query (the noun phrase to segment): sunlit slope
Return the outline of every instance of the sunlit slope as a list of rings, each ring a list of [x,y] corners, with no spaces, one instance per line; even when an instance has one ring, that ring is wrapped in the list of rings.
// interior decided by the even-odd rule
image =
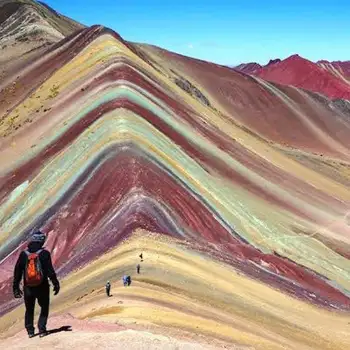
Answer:
[[[65,287],[62,292],[53,302],[52,310],[55,314],[69,315],[82,320],[101,321],[137,329],[144,327],[156,333],[165,328],[169,337],[179,328],[183,331],[243,346],[250,346],[255,349],[345,349],[350,340],[347,317],[326,311],[284,295],[282,292],[248,278],[221,262],[214,262],[209,252],[203,254],[195,253],[180,242],[164,237],[152,235],[144,231],[139,231],[131,240],[105,254],[86,267],[70,275],[61,282]],[[145,255],[140,275],[135,275],[131,287],[127,288],[123,287],[119,278],[124,272],[133,274],[140,250]],[[2,320],[3,327],[19,318],[24,309],[20,308],[6,315]],[[112,282],[112,297],[106,299],[102,284],[107,278]],[[21,327],[21,323],[16,321],[6,336],[16,333]]]
[[[60,276],[66,276],[64,291],[55,306],[66,312],[72,307],[62,302],[70,289],[75,293],[72,272],[85,276],[84,268],[99,276],[86,285],[102,284],[110,277],[108,263],[98,265],[113,253],[108,251],[117,247],[138,228],[171,236],[189,243],[181,264],[169,262],[172,270],[166,286],[157,291],[161,300],[186,269],[190,284],[183,284],[181,295],[185,292],[196,301],[195,285],[214,300],[210,312],[220,313],[230,309],[224,302],[228,292],[242,283],[239,299],[247,287],[254,295],[233,308],[244,319],[259,311],[246,312],[247,303],[261,310],[261,290],[267,290],[266,302],[271,299],[279,313],[296,315],[293,324],[310,322],[294,339],[289,331],[281,334],[281,344],[276,340],[275,316],[268,314],[259,320],[268,327],[268,333],[240,329],[231,317],[232,326],[221,326],[231,312],[221,319],[203,321],[202,332],[224,327],[227,340],[252,344],[262,344],[278,349],[282,345],[302,344],[306,348],[327,348],[325,338],[317,337],[323,324],[330,324],[329,333],[338,323],[337,311],[350,309],[349,149],[350,123],[342,114],[301,90],[276,86],[215,65],[186,58],[151,47],[131,44],[106,28],[94,26],[68,38],[20,72],[20,80],[33,83],[25,85],[0,120],[0,155],[2,163],[0,174],[0,262],[3,273],[0,277],[0,313],[4,314],[18,305],[11,295],[11,279],[14,262],[28,235],[33,229],[42,228],[49,236],[47,243]],[[210,248],[211,259],[206,258],[202,269],[208,264],[204,285],[196,280],[198,271],[192,271],[191,253]],[[227,274],[227,282],[221,281],[221,293],[209,287],[209,268],[222,258],[228,265],[213,268],[212,274]],[[169,314],[161,305],[157,319],[191,328],[197,319],[184,323],[180,311]],[[234,279],[229,265],[255,279],[250,286]],[[150,294],[148,282],[140,279],[129,292]],[[332,337],[334,349],[341,348],[344,340],[336,332]],[[135,318],[136,309],[131,308],[124,312],[124,319]],[[318,329],[310,341],[305,335],[312,324]],[[140,244],[144,250],[158,243],[156,239]],[[76,310],[78,317],[94,318],[99,316]],[[152,320],[153,316],[146,305],[142,317]],[[184,301],[178,296],[172,303],[171,310]],[[310,312],[310,321],[301,318],[307,308]],[[165,254],[168,249],[165,244],[156,254]],[[13,316],[9,312],[3,320]],[[119,270],[118,279],[125,271]]]

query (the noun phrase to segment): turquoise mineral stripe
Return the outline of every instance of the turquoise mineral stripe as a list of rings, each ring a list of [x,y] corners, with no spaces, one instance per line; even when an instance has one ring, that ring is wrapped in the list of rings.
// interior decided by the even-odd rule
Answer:
[[[121,86],[116,89],[107,92],[80,113],[73,119],[77,120],[84,117],[85,114],[96,108],[101,104],[112,100],[116,98],[124,97],[149,109],[164,120],[174,127],[174,129],[183,134],[191,140],[196,140],[200,147],[213,155],[220,157],[238,171],[243,167],[236,161],[223,152],[219,150],[213,144],[212,148],[208,147],[208,141],[205,139],[193,134],[193,130],[189,128],[183,127],[183,125],[173,117],[168,114],[145,98],[143,95],[136,93],[136,91],[130,89],[125,86]],[[243,169],[243,175],[249,178],[249,174],[253,177],[255,174],[247,169]],[[251,178],[256,184],[265,180],[257,175],[255,179]],[[257,225],[257,221],[255,220],[255,225]],[[271,231],[271,237],[274,236]],[[239,202],[235,204],[238,206]],[[265,229],[264,232],[269,231]],[[226,187],[232,187],[231,185]],[[293,198],[289,199],[293,201]]]
[[[194,141],[203,149],[213,156],[219,157],[234,168],[239,172],[243,173],[243,175],[249,178],[250,174],[250,180],[256,183],[262,183],[266,186],[268,185],[263,178],[249,170],[220,150],[214,145],[211,147],[208,146],[208,140],[199,136],[194,134],[193,129],[186,127],[176,119],[151,102],[144,96],[124,86],[120,86],[117,88],[109,91],[101,96],[76,116],[72,122],[75,122],[85,116],[85,114],[95,109],[100,105],[118,98],[126,98],[150,110],[164,120],[176,130],[181,133],[189,139]],[[280,190],[281,195],[287,196],[286,191]],[[293,202],[293,197],[288,199]],[[153,97],[148,94],[149,98]],[[278,190],[277,186],[273,187]],[[162,102],[158,101],[156,102],[160,103]],[[68,124],[66,128],[70,126]]]
[[[94,97],[97,99],[87,106],[69,121],[66,126],[61,128],[59,133],[47,138],[45,143],[40,144],[36,151],[42,150],[79,120],[102,104],[112,101],[119,98],[125,98],[149,110],[166,122],[178,132],[212,156],[219,158],[240,174],[265,190],[283,199],[296,207],[303,207],[305,212],[319,220],[327,220],[331,221],[334,218],[326,212],[311,204],[308,204],[304,199],[300,199],[279,186],[267,180],[263,177],[246,167],[221,150],[208,140],[199,134],[191,127],[175,115],[164,103],[147,92],[130,83],[125,80],[124,84],[109,90],[101,95]],[[158,107],[152,100],[163,107]]]
[[[254,244],[254,239],[241,223],[242,218],[245,223],[250,222],[252,226],[261,231],[261,235],[275,236],[274,246],[284,245],[278,240],[283,233],[277,230],[281,227],[266,218],[265,222],[258,220],[259,214],[252,203],[247,211],[247,199],[244,192],[227,186],[222,186],[219,179],[213,178],[182,150],[142,118],[137,116],[130,112],[121,109],[117,112],[112,112],[96,122],[91,128],[95,131],[92,135],[87,131],[82,134],[72,146],[52,160],[42,172],[29,186],[23,195],[27,197],[17,208],[17,213],[6,221],[3,226],[4,230],[18,229],[20,225],[30,224],[31,218],[29,214],[30,208],[36,208],[38,216],[68,191],[71,185],[99,154],[118,141],[123,135],[128,139],[144,140],[136,143],[147,153],[154,157],[189,186],[193,192],[197,193],[214,207],[223,220],[238,227],[237,231],[249,241]],[[295,258],[295,254],[299,255],[301,249],[315,258],[320,259],[320,266],[326,270],[331,271],[337,270],[337,274],[344,278],[350,278],[349,273],[341,266],[349,266],[349,262],[330,250],[326,256],[322,256],[317,252],[320,244],[315,240],[308,240],[306,244],[304,239],[295,236],[295,239],[288,242],[289,255]],[[276,212],[274,216],[274,221],[283,222],[283,217]],[[162,154],[160,158],[149,147],[153,145]],[[54,183],[58,186],[56,193],[50,193]],[[47,204],[43,207],[37,204],[43,202]],[[216,206],[216,202],[220,203],[220,207]],[[177,167],[172,166],[175,162]]]
[[[133,133],[137,132],[138,136],[143,138],[160,149],[168,149],[171,153],[168,155],[170,159],[177,160],[178,164],[185,163],[182,166],[183,171],[194,172],[193,177],[198,186],[204,186],[208,187],[208,191],[215,194],[215,189],[222,188],[221,199],[223,205],[229,208],[235,192],[223,184],[220,187],[220,181],[210,177],[198,164],[184,153],[179,147],[175,147],[169,139],[168,139],[152,126],[141,118],[136,123],[132,123],[130,118],[124,119],[122,117],[118,118],[118,114],[112,113],[116,119],[109,120],[107,119],[98,120],[93,127],[95,130],[94,134],[89,134],[87,130],[76,142],[52,161],[45,169],[50,169],[47,181],[44,181],[44,185],[49,187],[43,189],[43,195],[50,187],[49,182],[56,183],[66,174],[66,168],[71,171],[73,164],[79,164],[79,160],[85,155],[89,153],[93,139],[97,143],[99,139],[105,139],[114,127],[119,136],[123,133]],[[64,194],[70,182],[74,181],[89,165],[89,158],[86,163],[77,168],[70,181],[66,181],[61,189]],[[21,209],[25,211],[28,208],[32,208],[35,203],[39,199],[32,196],[28,196],[26,201],[22,203]],[[35,179],[29,186],[35,190],[37,185]],[[180,151],[182,155],[173,154],[176,148]],[[196,186],[190,186],[193,191],[197,193]],[[238,197],[234,203],[237,208]],[[57,170],[50,170],[52,166]],[[158,137],[153,137],[154,133]],[[164,166],[169,166],[166,162]],[[214,181],[215,185],[210,184]],[[8,220],[5,227],[9,224]],[[90,162],[94,160],[91,157]],[[176,175],[180,177],[181,173]],[[231,195],[226,195],[231,192]],[[11,219],[11,226],[13,224]],[[30,189],[26,192],[29,193]]]

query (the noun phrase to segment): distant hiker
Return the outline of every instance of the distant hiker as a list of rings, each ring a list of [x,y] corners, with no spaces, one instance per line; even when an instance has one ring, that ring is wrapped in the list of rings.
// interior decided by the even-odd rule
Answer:
[[[141,260],[142,263],[143,260],[143,254],[142,252],[139,256]]]
[[[106,288],[106,293],[109,298],[110,294],[111,285],[109,281],[107,281]]]
[[[128,282],[127,281],[127,277],[125,274],[123,277],[123,285],[126,286]]]
[[[43,246],[46,240],[46,235],[39,231],[31,236],[30,242],[26,250],[21,252],[18,259],[14,270],[13,289],[14,298],[21,298],[23,294],[20,288],[20,283],[23,276],[24,299],[26,311],[25,312],[25,327],[30,338],[34,336],[35,329],[33,324],[34,322],[34,312],[36,299],[38,300],[41,310],[38,322],[38,326],[40,337],[47,334],[46,326],[49,313],[50,293],[49,278],[54,286],[53,290],[55,295],[59,294],[60,285],[51,261],[51,254]]]
[[[140,274],[140,264],[138,264],[137,267],[137,273]]]

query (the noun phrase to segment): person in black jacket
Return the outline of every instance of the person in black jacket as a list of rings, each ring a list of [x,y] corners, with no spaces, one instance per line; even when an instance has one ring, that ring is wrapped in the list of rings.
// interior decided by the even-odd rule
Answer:
[[[106,288],[106,293],[108,297],[110,297],[110,293],[111,285],[109,281],[107,281]]]
[[[13,293],[15,298],[21,298],[23,294],[20,288],[20,283],[25,273],[29,253],[38,253],[42,269],[42,276],[43,276],[41,284],[37,286],[30,286],[26,285],[26,281],[24,277],[23,279],[25,310],[25,327],[28,333],[29,337],[33,337],[35,329],[33,324],[34,322],[34,311],[36,299],[41,308],[41,311],[38,322],[39,335],[43,336],[47,334],[46,326],[49,312],[50,292],[48,277],[54,286],[53,291],[56,296],[61,288],[52,264],[50,252],[44,249],[43,246],[46,240],[46,235],[38,231],[32,235],[30,242],[26,251],[22,251],[15,266],[13,284]]]

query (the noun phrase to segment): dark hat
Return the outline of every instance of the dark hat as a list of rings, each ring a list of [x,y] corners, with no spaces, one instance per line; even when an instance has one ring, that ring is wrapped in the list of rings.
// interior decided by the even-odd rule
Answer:
[[[38,231],[34,233],[30,238],[30,242],[35,242],[44,243],[46,240],[46,235],[40,231]]]

